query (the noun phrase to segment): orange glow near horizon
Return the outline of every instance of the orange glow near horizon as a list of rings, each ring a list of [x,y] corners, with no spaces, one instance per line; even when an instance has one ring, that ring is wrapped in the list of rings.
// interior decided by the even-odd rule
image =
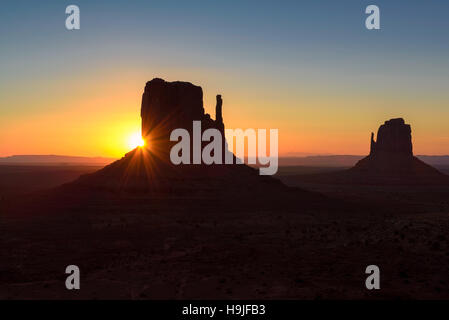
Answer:
[[[243,128],[279,129],[279,156],[291,156],[309,154],[347,154],[366,155],[369,151],[370,133],[377,130],[384,121],[396,117],[403,117],[407,123],[411,124],[415,154],[441,155],[449,153],[449,131],[446,120],[449,116],[449,109],[444,108],[447,100],[444,95],[439,96],[401,97],[384,95],[367,100],[364,95],[351,92],[333,94],[332,90],[325,95],[315,91],[300,94],[291,88],[274,87],[268,90],[267,85],[276,86],[272,83],[266,84],[253,81],[254,87],[242,88],[224,73],[220,73],[220,82],[212,74],[210,80],[202,73],[177,70],[173,73],[155,74],[169,81],[185,79],[203,87],[205,111],[215,118],[215,94],[223,94],[223,118],[227,129]],[[23,154],[53,154],[77,156],[99,156],[119,158],[142,143],[139,132],[141,128],[140,110],[141,98],[145,82],[155,75],[134,73],[126,75],[132,81],[122,82],[123,72],[101,72],[87,79],[81,75],[72,79],[67,85],[73,91],[67,91],[56,81],[36,83],[25,96],[15,89],[4,90],[2,105],[15,107],[2,110],[0,121],[0,156]],[[422,105],[432,106],[438,113],[423,112]]]

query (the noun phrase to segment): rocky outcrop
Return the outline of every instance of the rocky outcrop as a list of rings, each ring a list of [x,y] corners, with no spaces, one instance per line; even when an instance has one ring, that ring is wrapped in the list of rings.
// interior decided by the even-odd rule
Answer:
[[[217,120],[212,120],[209,114],[205,114],[203,103],[203,95],[202,88],[194,85],[188,82],[167,82],[162,79],[156,78],[146,83],[142,99],[141,109],[142,129],[142,134],[145,139],[150,141],[159,139],[160,138],[164,140],[168,139],[170,132],[177,128],[192,129],[192,121],[202,121],[201,127],[206,129],[209,128],[224,129],[222,114],[222,102],[221,95],[217,95]]]
[[[269,176],[260,176],[258,170],[243,164],[214,164],[210,165],[200,164],[185,164],[175,165],[170,162],[169,155],[171,146],[177,142],[170,141],[170,134],[174,129],[183,128],[190,132],[192,137],[192,121],[200,121],[202,131],[212,127],[224,133],[224,126],[222,113],[223,101],[221,95],[217,95],[216,114],[215,120],[205,113],[203,103],[203,93],[201,87],[185,82],[166,82],[158,77],[146,83],[142,99],[141,111],[142,127],[142,134],[146,142],[146,147],[133,149],[121,159],[92,174],[84,175],[70,186],[102,190],[134,192],[182,194],[194,194],[211,193],[215,195],[246,194],[259,190],[263,192],[282,192],[288,189],[280,181]],[[227,151],[227,146],[223,143],[223,151]],[[226,152],[222,152],[224,158]]]
[[[408,157],[413,157],[411,131],[411,127],[401,118],[388,120],[379,128],[377,136],[377,142],[374,141],[374,133],[372,133],[371,140],[371,145],[370,156],[376,157],[387,156],[393,154],[399,154]]]
[[[188,82],[175,81],[177,82],[167,82],[160,78],[156,78],[147,82],[142,97],[141,111],[142,129],[142,134],[147,146],[153,153],[157,153],[158,157],[165,161],[169,161],[169,151],[174,143],[170,141],[170,133],[177,128],[182,128],[187,130],[191,135],[193,121],[201,121],[201,125],[202,131],[210,128],[214,128],[220,130],[224,137],[224,127],[222,113],[222,100],[221,95],[217,95],[216,114],[216,120],[213,120],[209,114],[205,113],[203,102],[203,89]]]
[[[358,162],[349,172],[360,181],[375,181],[381,183],[416,183],[425,182],[426,184],[446,180],[444,175],[434,168],[426,164],[414,156],[412,143],[411,126],[405,123],[404,119],[398,118],[387,121],[379,127],[377,135],[377,141],[374,141],[374,133],[371,134],[371,147],[370,154],[366,157]]]
[[[374,139],[374,133],[371,134],[371,143],[370,154],[357,162],[355,166],[347,170],[327,173],[313,174],[305,175],[301,177],[301,181],[306,182],[335,185],[377,185],[381,186],[392,185],[410,186],[429,185],[449,185],[449,177],[443,174],[436,169],[417,158],[413,154],[411,127],[401,118],[388,120],[378,128],[377,140]]]

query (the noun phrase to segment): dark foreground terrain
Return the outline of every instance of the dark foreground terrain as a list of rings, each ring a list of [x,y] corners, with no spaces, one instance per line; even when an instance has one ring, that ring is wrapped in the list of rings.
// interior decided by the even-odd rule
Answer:
[[[25,164],[23,165],[13,164],[7,165],[0,165],[0,197],[10,195],[21,195],[35,191],[51,188],[76,179],[82,174],[90,173],[100,169],[100,166],[90,165],[35,165]]]
[[[106,299],[221,299],[438,299],[449,299],[449,187],[419,187],[333,186],[303,182],[295,169],[281,170],[279,177],[288,184],[322,193],[326,196],[294,190],[282,198],[268,194],[258,199],[252,199],[161,196],[118,194],[71,194],[43,190],[71,180],[75,170],[52,168],[31,170],[26,174],[8,174],[8,169],[0,167],[1,184],[0,221],[0,299],[7,299]],[[81,291],[68,291],[65,287],[65,267],[73,263],[81,269]],[[381,272],[381,289],[376,291],[365,290],[365,267],[372,264],[379,265]],[[84,168],[86,174],[93,168]],[[301,168],[301,175],[308,171]]]

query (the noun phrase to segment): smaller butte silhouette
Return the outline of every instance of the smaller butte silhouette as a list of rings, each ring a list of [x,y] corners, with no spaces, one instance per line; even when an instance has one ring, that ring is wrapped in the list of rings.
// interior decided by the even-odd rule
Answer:
[[[403,185],[407,186],[424,185],[449,185],[449,176],[443,174],[436,169],[422,161],[413,155],[412,134],[411,126],[405,123],[404,119],[400,118],[396,118],[387,121],[379,127],[376,142],[374,139],[374,133],[371,134],[371,145],[370,154],[366,157],[362,159],[353,167],[344,171],[330,173],[309,175],[303,177],[305,181],[329,184],[364,185]]]
[[[370,154],[366,157],[362,159],[353,167],[347,170],[335,172],[305,175],[301,176],[301,181],[324,184],[361,185],[399,185],[408,186],[431,185],[449,185],[449,177],[431,166],[425,163],[413,155],[412,133],[411,126],[405,123],[404,119],[400,118],[396,118],[387,121],[379,127],[376,140],[374,140],[374,133],[371,133],[371,143]]]
[[[200,121],[202,131],[212,127],[224,133],[224,127],[222,112],[223,99],[217,94],[216,115],[215,121],[204,109],[202,88],[187,82],[169,82],[156,78],[146,83],[141,103],[142,134],[146,143],[146,147],[139,147],[129,152],[121,159],[92,174],[83,175],[77,180],[64,186],[64,188],[80,188],[92,190],[154,193],[185,194],[189,195],[196,194],[244,194],[261,191],[283,191],[291,189],[272,177],[259,175],[259,171],[244,164],[187,164],[175,165],[171,163],[169,155],[171,147],[178,142],[170,141],[170,133],[176,128],[184,128],[192,135],[192,127],[193,121]],[[223,156],[229,150],[224,145]]]
[[[387,121],[379,127],[376,141],[374,141],[374,133],[371,134],[371,145],[370,154],[366,157],[358,162],[349,172],[367,180],[368,181],[390,183],[423,183],[430,184],[434,182],[437,183],[445,181],[447,177],[436,169],[425,163],[413,155],[413,150],[411,130],[411,126],[405,123],[404,119],[400,118],[396,118]]]

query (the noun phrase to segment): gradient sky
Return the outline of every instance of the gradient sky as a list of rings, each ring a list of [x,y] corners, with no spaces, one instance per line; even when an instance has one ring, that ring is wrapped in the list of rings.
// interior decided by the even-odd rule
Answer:
[[[155,77],[161,77],[168,81],[183,80],[203,87],[206,111],[214,115],[215,94],[222,93],[224,122],[228,128],[279,128],[280,154],[312,153],[317,154],[368,154],[370,133],[386,120],[395,117],[403,117],[412,125],[415,154],[449,154],[449,1],[376,1],[351,0],[339,1],[194,1],[111,1],[10,1],[1,0],[0,9],[0,157],[15,154],[53,154],[119,157],[129,150],[127,139],[140,128],[140,102],[145,82]],[[365,7],[370,4],[379,5],[381,12],[381,31],[368,31],[365,27]],[[65,30],[65,7],[71,4],[79,5],[81,13],[81,31]]]

